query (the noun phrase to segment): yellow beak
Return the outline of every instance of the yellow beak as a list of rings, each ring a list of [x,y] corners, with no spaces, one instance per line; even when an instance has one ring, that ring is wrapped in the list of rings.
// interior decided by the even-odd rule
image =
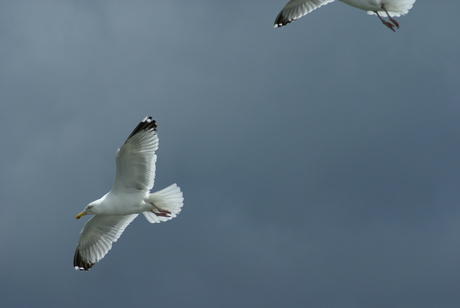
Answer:
[[[83,216],[87,215],[88,214],[84,211],[82,212],[81,212],[78,214],[77,214],[75,218],[78,219],[79,219]]]

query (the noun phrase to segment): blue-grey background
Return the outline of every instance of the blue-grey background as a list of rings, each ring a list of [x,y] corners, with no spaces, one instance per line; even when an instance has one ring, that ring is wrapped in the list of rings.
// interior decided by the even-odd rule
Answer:
[[[329,4],[285,27],[273,30],[273,22],[285,0],[247,1],[170,0],[166,1],[0,1],[0,168],[0,285],[2,306],[19,307],[460,307],[460,48],[459,1],[417,1],[409,14],[398,19],[402,27],[394,34],[373,16],[339,2]],[[80,230],[87,219],[75,220],[74,215],[110,189],[114,176],[114,153],[141,119],[150,114],[157,120],[160,140],[155,191],[177,181],[186,195],[182,214],[168,223],[151,225],[140,216],[127,229],[108,255],[88,273],[73,270],[72,258]]]

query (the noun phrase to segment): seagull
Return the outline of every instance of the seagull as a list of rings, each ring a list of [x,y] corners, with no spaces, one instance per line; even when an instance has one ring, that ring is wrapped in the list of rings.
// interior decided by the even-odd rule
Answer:
[[[111,248],[113,243],[117,241],[127,226],[137,217],[139,213],[143,213],[148,222],[155,223],[166,221],[175,217],[180,212],[183,205],[183,195],[179,187],[175,184],[154,193],[149,193],[154,185],[156,156],[155,152],[158,148],[158,138],[155,119],[147,115],[135,128],[122,146],[116,152],[116,172],[115,181],[110,191],[101,198],[88,204],[81,213],[76,215],[76,219],[80,219],[83,215],[94,214],[92,218],[86,223],[81,231],[74,257],[73,263],[76,270],[88,270],[105,256]]]
[[[375,14],[383,24],[393,31],[395,31],[395,27],[400,28],[399,24],[392,16],[398,17],[407,14],[414,4],[415,0],[338,0],[352,6],[367,11],[367,13],[371,15]],[[324,5],[334,1],[335,0],[290,0],[281,11],[277,17],[274,24],[274,28],[283,26],[299,18]],[[385,14],[388,17],[389,21],[385,20],[381,15]]]

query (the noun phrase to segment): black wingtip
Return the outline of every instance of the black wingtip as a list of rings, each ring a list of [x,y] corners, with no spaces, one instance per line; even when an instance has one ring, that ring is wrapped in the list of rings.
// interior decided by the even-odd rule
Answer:
[[[157,125],[156,126],[156,121],[150,116],[146,116],[137,126],[132,132],[129,136],[128,139],[130,138],[141,131],[145,131],[152,130],[156,131]]]
[[[289,19],[284,15],[282,11],[281,11],[276,18],[274,24],[274,28],[276,28],[284,26],[292,22],[293,20],[294,19]]]
[[[81,255],[78,249],[78,247],[75,252],[73,265],[76,270],[84,271],[88,271],[95,263],[91,263],[84,260]]]

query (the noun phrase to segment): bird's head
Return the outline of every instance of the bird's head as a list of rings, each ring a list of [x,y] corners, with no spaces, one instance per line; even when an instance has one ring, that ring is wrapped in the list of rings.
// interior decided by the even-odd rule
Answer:
[[[93,209],[93,208],[97,205],[92,202],[86,206],[83,211],[79,213],[76,215],[76,219],[79,219],[84,216],[90,214],[94,214]]]

